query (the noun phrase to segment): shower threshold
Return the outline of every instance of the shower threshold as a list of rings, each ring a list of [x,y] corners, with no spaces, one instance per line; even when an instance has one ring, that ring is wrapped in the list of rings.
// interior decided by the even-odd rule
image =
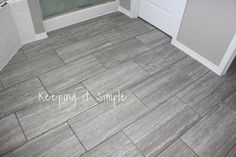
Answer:
[[[118,1],[114,1],[103,3],[104,4],[95,5],[88,7],[77,9],[71,10],[67,12],[49,17],[44,19],[44,25],[46,32],[48,32],[65,27],[81,22],[91,19],[108,14],[118,11],[119,2]]]

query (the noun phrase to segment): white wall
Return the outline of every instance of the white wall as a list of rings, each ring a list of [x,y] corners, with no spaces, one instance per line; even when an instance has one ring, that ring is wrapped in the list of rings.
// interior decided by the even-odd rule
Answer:
[[[35,36],[36,33],[35,32],[31,16],[27,1],[28,0],[16,0],[11,2],[10,2],[9,6],[10,6],[13,17],[16,24],[17,28],[22,44],[25,44],[34,41],[36,37]]]
[[[0,49],[0,71],[4,67],[11,58],[18,50],[21,46],[22,45],[20,41],[20,40],[15,23],[9,5],[6,6],[0,9]]]
[[[236,31],[236,0],[188,0],[188,1],[181,27],[178,36],[177,40],[182,44],[194,51],[207,60],[217,66],[219,66]]]

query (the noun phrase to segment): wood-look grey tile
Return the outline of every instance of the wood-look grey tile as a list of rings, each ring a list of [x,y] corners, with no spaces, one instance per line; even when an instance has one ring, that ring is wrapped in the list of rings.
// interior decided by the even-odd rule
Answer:
[[[7,66],[10,64],[14,64],[19,62],[24,61],[26,60],[26,56],[23,54],[21,50],[19,50],[11,59],[8,63]]]
[[[222,157],[226,155],[233,147],[236,143],[236,131],[235,133],[236,127],[236,112],[225,106],[220,106],[220,105],[216,107],[209,113],[199,122],[186,133],[181,138],[185,143],[201,157]]]
[[[165,67],[169,67],[170,65],[174,64],[178,61],[182,59],[187,56],[184,53],[178,49],[170,44],[171,43],[167,43],[157,48],[151,50],[138,56],[134,59],[134,61],[151,74],[153,74],[165,68]]]
[[[149,29],[150,30],[152,30],[156,28],[143,20],[138,18],[131,18],[124,14],[119,12],[114,12],[116,13],[109,14],[106,18],[114,23],[120,27],[124,26],[125,25],[133,23],[138,22],[142,25]]]
[[[230,74],[228,74],[225,76],[227,80],[228,80],[233,84],[236,86],[236,73],[235,69],[230,71],[234,71]]]
[[[96,36],[94,36],[78,42],[76,42],[72,44],[61,47],[58,49],[56,49],[56,51],[65,62],[68,63],[95,52],[105,48],[113,44],[111,44],[111,43],[102,36],[100,35]]]
[[[21,147],[17,149],[11,153],[5,156],[8,157],[59,157],[78,157],[84,153],[86,153],[84,149],[72,131],[67,124],[64,124],[39,137],[30,141]]]
[[[199,78],[208,72],[208,71],[209,70],[202,66],[198,63],[193,61],[191,58],[187,57],[177,63],[166,68],[166,70],[163,70],[153,75],[133,86],[130,89],[134,94],[144,102],[146,106],[147,106],[151,109],[156,107],[158,106],[169,99],[169,98],[185,88],[195,81],[198,77]]]
[[[49,130],[66,121],[84,111],[92,107],[98,103],[88,94],[87,96],[87,90],[81,85],[83,84],[79,84],[53,95],[55,96],[55,100],[46,101],[45,99],[45,95],[43,95],[42,99],[40,96],[40,100],[42,102],[38,104],[31,107],[29,107],[17,113],[18,118],[21,124],[27,138],[27,139],[31,139]]]
[[[123,25],[117,28],[115,28],[111,30],[104,33],[104,37],[108,39],[111,43],[116,44],[129,39],[137,36],[147,32],[151,30],[150,29],[144,26],[140,21],[136,21],[129,24]]]
[[[139,118],[143,115],[148,111],[144,105],[133,95],[127,91],[122,93],[122,94],[126,96],[126,100],[115,104],[111,102],[106,101],[83,113],[79,115],[73,119],[69,121],[69,123],[87,150],[89,150],[105,140],[121,130],[122,129]]]
[[[136,22],[140,19],[136,18],[131,18],[122,13],[118,12],[116,12],[114,13],[109,15],[107,18],[119,26],[121,26],[135,22]]]
[[[53,93],[60,91],[87,79],[97,74],[106,70],[93,56],[89,56],[82,58],[64,66],[44,74],[39,77],[42,81],[44,85],[50,93],[55,92]]]
[[[232,107],[230,108],[236,111],[236,91],[232,93],[229,97],[224,100],[224,103],[228,105],[230,107]]]
[[[37,78],[33,78],[35,79],[32,79],[16,85],[12,87],[5,89],[4,90],[0,92],[0,118],[4,117],[24,108],[24,107],[29,106],[39,101],[38,94],[39,96],[39,92],[41,92],[46,93],[46,92],[39,80]]]
[[[72,26],[69,28],[68,29],[69,32],[78,39],[80,40],[84,40],[84,39],[92,37],[92,36],[103,35],[105,32],[110,31],[115,28],[117,28],[117,26],[112,22],[106,18],[100,18],[102,19],[97,19],[91,20],[88,22],[84,22],[84,23]]]
[[[133,58],[138,55],[143,53],[149,50],[150,49],[143,44],[143,43],[136,39],[131,39],[129,40],[121,43],[117,45],[112,46],[102,50],[94,54],[94,55],[98,61],[107,67],[110,68],[125,62]]]
[[[4,118],[0,120],[0,156],[1,156],[6,153],[7,153],[12,150],[18,147],[26,142],[26,140],[19,125],[15,116],[16,115],[11,115],[9,116]]]
[[[0,82],[0,91],[4,89],[4,88],[1,81]]]
[[[39,41],[33,42],[23,46],[22,49],[23,53],[25,54],[27,58],[31,58],[40,54],[45,53],[60,47],[74,42],[78,40],[69,33],[63,30],[64,31],[60,31],[52,32],[48,34],[48,38]]]
[[[236,157],[236,145],[229,153],[226,157]]]
[[[124,133],[120,132],[103,143],[99,145],[93,149],[82,156],[83,157],[143,157],[143,156],[135,147],[132,143],[126,136]]]
[[[153,110],[145,116],[129,126],[123,130],[137,147],[142,151],[145,156],[150,157],[154,157],[159,154],[173,142],[196,123],[200,117],[187,107],[178,99],[174,97],[163,104],[157,108]]]
[[[51,53],[46,53],[27,60],[15,64],[11,64],[5,67],[0,73],[0,79],[1,79],[4,86],[4,87],[8,87],[18,83],[29,79],[34,77],[51,70],[63,65],[64,65],[63,61],[53,52],[49,52]]]
[[[184,143],[180,140],[178,138],[178,140],[174,142],[174,143],[161,153],[158,157],[197,157],[197,155]]]
[[[137,37],[136,38],[138,39],[149,47],[152,48],[153,48],[157,47],[166,43],[169,43],[170,45],[171,38],[167,35],[159,30],[156,29],[152,31],[141,35]]]
[[[89,79],[83,82],[83,83],[88,90],[96,97],[97,97],[99,93],[103,93],[110,94],[114,92],[117,92],[118,90],[123,91],[134,84],[140,81],[149,75],[143,70],[143,69],[133,62],[131,61],[130,61],[115,67],[105,72],[101,73],[96,76]]]
[[[226,74],[223,76],[222,77],[234,84],[236,87],[236,58],[232,63]]]
[[[223,79],[212,72],[209,72],[209,73],[202,77],[202,78],[195,82],[179,93],[176,95],[180,98],[188,105],[193,109],[199,114],[203,116],[216,105],[220,102],[221,102],[226,98],[230,96],[230,94],[236,90],[235,87],[231,84],[227,82]]]

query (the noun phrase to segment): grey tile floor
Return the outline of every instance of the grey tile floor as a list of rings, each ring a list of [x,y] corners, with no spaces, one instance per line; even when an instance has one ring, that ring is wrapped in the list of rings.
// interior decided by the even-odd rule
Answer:
[[[169,36],[140,19],[131,19],[120,13],[114,13],[49,33],[49,37],[43,40],[24,45],[0,73],[0,156],[13,157],[136,157],[236,157],[236,63],[234,63],[226,76],[220,77],[210,71],[199,63],[171,45]],[[116,95],[119,89],[124,100],[104,100],[103,94]]]

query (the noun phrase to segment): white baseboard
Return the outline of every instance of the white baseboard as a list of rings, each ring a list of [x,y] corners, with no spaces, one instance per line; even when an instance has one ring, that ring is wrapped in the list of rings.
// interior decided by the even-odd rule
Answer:
[[[236,55],[236,32],[231,42],[228,47],[226,52],[219,66],[219,71],[221,71],[223,75],[226,74],[226,73],[229,68],[231,64],[234,60]]]
[[[118,9],[118,11],[126,15],[131,18],[135,18],[131,15],[131,12],[121,6],[119,6]]]
[[[107,3],[95,6],[80,10],[72,12],[62,15],[58,16],[45,20],[44,19],[44,24],[46,32],[49,32],[58,29],[75,24],[81,22],[94,18],[108,14],[118,11],[119,2],[118,0],[116,1]]]
[[[219,66],[216,65],[211,62],[200,55],[191,49],[179,42],[175,40],[172,40],[172,44],[184,52],[188,55],[190,56],[208,68],[214,72],[219,75],[222,75],[223,74],[222,71],[219,70]]]
[[[38,34],[36,34],[36,41],[39,40],[41,40],[47,38],[48,36],[46,32]]]

